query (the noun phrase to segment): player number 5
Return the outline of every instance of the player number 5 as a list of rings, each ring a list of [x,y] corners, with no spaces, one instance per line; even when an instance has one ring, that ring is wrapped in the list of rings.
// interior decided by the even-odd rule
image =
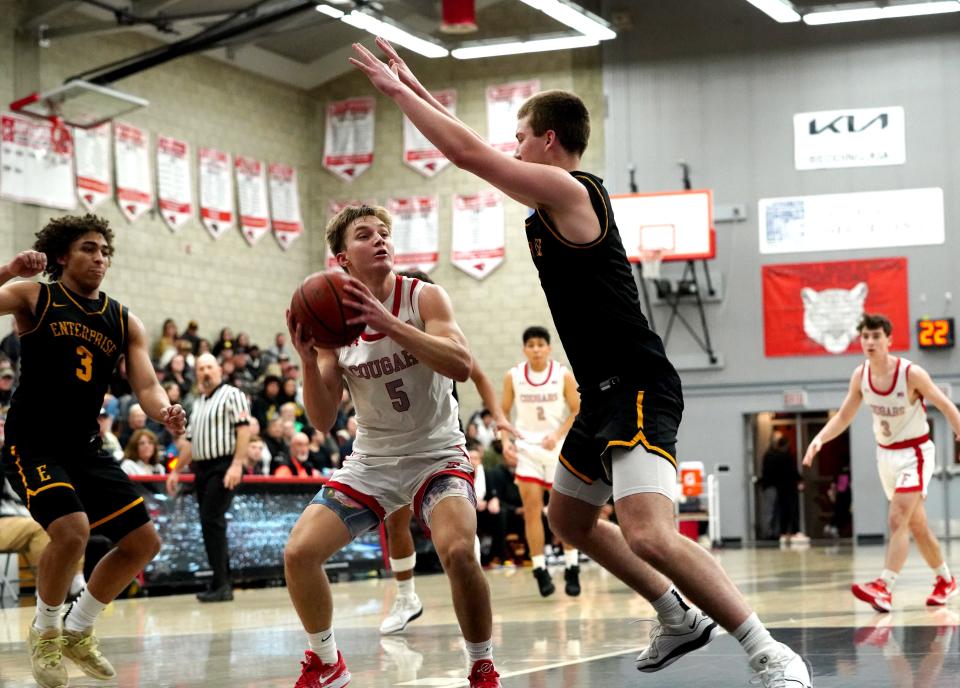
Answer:
[[[80,357],[80,367],[75,371],[77,376],[81,381],[88,382],[91,380],[92,374],[93,355],[85,346],[78,346],[76,352]]]
[[[403,412],[409,410],[410,406],[410,401],[408,396],[401,388],[403,384],[403,379],[398,379],[387,383],[385,385],[392,403],[393,408],[398,412]]]

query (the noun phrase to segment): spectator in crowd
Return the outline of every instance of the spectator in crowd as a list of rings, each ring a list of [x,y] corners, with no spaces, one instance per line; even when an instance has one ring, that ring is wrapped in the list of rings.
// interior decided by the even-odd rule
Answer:
[[[305,433],[297,432],[291,439],[289,455],[286,462],[277,466],[273,471],[273,475],[277,477],[317,477],[321,475],[320,471],[310,463],[309,437]]]
[[[192,371],[195,365],[195,356],[193,350],[193,344],[187,339],[181,337],[177,341],[177,352],[183,356],[185,361],[185,370]]]
[[[228,326],[221,329],[217,342],[213,346],[212,352],[215,357],[221,357],[224,350],[232,350],[234,346],[234,336],[231,329]]]
[[[164,370],[165,374],[164,379],[176,382],[180,389],[181,398],[186,397],[192,390],[195,382],[193,370],[187,366],[186,359],[182,353],[176,353],[170,360]]]
[[[347,419],[351,416],[355,414],[355,409],[348,390],[344,389],[342,394],[342,398],[338,410],[337,418],[331,431],[335,433],[341,430],[345,430]]]
[[[176,351],[176,341],[178,338],[176,322],[172,318],[167,318],[163,323],[161,331],[161,335],[155,342],[152,351],[152,360],[161,367],[166,363],[164,359],[168,350]]]
[[[119,436],[120,445],[125,448],[130,439],[135,431],[146,428],[147,416],[139,404],[135,403],[129,407],[126,419],[126,426]]]
[[[287,346],[286,333],[280,332],[276,333],[273,345],[264,352],[265,356],[269,358],[270,361],[279,362],[281,356],[285,356],[288,361],[289,359],[291,351]]]
[[[340,443],[340,456],[343,458],[349,457],[353,450],[353,446],[357,431],[357,422],[355,416],[350,416],[347,420],[344,430],[338,431],[337,435]]]
[[[273,462],[282,461],[289,451],[289,444],[284,440],[283,423],[278,414],[266,423],[266,431],[262,436],[266,446],[270,453]]]
[[[790,449],[790,441],[787,436],[777,433],[774,438],[771,446],[763,456],[761,484],[764,488],[775,488],[777,527],[775,533],[779,536],[781,544],[800,543],[808,543],[809,541],[805,534],[800,533],[799,516],[799,493],[803,485],[803,479],[798,469],[796,456]]]
[[[150,429],[140,429],[133,433],[124,450],[123,459],[121,463],[121,469],[129,475],[161,475],[166,473],[157,437]]]
[[[265,362],[263,355],[258,345],[254,344],[247,350],[248,357],[249,357],[248,367],[255,379],[259,379],[263,373]]]
[[[108,452],[118,461],[122,460],[123,454],[123,449],[117,437],[112,431],[114,419],[108,412],[106,408],[102,407],[98,417],[99,429],[99,433],[104,451]]]
[[[51,540],[41,525],[31,517],[23,503],[4,477],[0,494],[0,551],[15,551],[23,555],[31,569],[36,573],[40,557]],[[69,599],[76,598],[86,585],[81,561],[78,565],[76,574],[71,582],[68,594]]]
[[[513,553],[508,551],[506,535],[511,532],[523,538],[524,534],[523,506],[518,487],[515,482],[516,457],[503,456],[500,446],[500,439],[490,445],[502,458],[501,462],[489,469],[485,470],[487,509],[489,516],[481,518],[485,528],[490,529],[492,540],[491,558],[503,562],[513,558]]]
[[[299,367],[294,364],[290,364],[284,370],[284,377],[281,383],[281,392],[280,397],[285,402],[293,402],[299,404],[302,410],[302,397],[299,382]]]
[[[212,353],[212,346],[210,342],[206,338],[201,338],[198,342],[197,347],[197,351],[195,355],[198,356],[204,353]]]
[[[238,332],[235,339],[234,345],[234,349],[237,350],[247,351],[251,346],[251,342],[249,334],[245,332]]]
[[[492,442],[497,436],[495,420],[492,413],[489,409],[483,408],[478,414],[474,414],[469,425],[473,426],[473,430],[470,434],[485,448],[489,447]]]
[[[189,341],[191,345],[193,354],[196,355],[200,354],[199,347],[200,337],[198,333],[199,327],[197,320],[190,320],[185,331],[181,334],[180,338]]]
[[[302,406],[294,401],[286,401],[280,408],[279,416],[284,422],[289,421],[293,422],[296,432],[304,431],[304,427],[308,427],[306,413]]]
[[[111,394],[119,400],[132,395],[131,387],[127,378],[126,361],[125,355],[121,355],[111,378],[109,385],[109,390]]]
[[[340,456],[339,449],[336,443],[328,433],[318,429],[312,429],[310,437],[310,460],[311,464],[325,474],[340,466]]]
[[[4,337],[0,342],[0,350],[7,358],[10,362],[15,372],[19,375],[19,364],[21,347],[15,317],[12,321],[11,332]]]
[[[244,475],[266,475],[269,471],[270,458],[262,439],[256,435],[251,435],[249,440],[244,468]]]
[[[180,473],[189,465],[193,464],[195,476],[194,487],[199,507],[201,528],[209,563],[213,572],[209,590],[196,596],[202,603],[233,600],[227,534],[226,513],[231,504],[236,486],[241,482],[249,437],[249,410],[246,398],[239,389],[223,383],[221,367],[213,355],[203,354],[197,359],[197,374],[202,396],[196,400],[191,414],[186,439],[181,442],[179,460],[167,479],[167,491],[172,495],[176,493]]]
[[[288,419],[283,419],[281,416],[281,424],[283,439],[287,447],[289,448],[291,444],[294,435],[298,432],[295,421]],[[287,454],[289,457],[289,450]]]
[[[279,415],[279,409],[282,402],[280,399],[281,381],[279,377],[274,375],[268,375],[264,378],[262,391],[254,399],[252,403],[252,413],[259,421],[262,427],[266,427],[269,420]]]
[[[5,415],[10,406],[14,391],[16,374],[14,369],[11,363],[4,361],[0,366],[0,414]]]
[[[235,350],[232,360],[234,371],[232,376],[233,384],[250,396],[256,391],[256,378],[249,366],[249,357],[245,349],[239,348]]]

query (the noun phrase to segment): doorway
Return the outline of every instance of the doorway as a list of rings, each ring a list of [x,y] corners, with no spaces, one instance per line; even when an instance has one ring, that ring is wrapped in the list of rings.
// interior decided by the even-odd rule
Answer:
[[[852,538],[853,529],[851,505],[850,447],[848,430],[824,446],[812,467],[804,471],[801,464],[803,455],[812,438],[824,427],[833,412],[818,411],[814,412],[763,412],[747,416],[748,430],[752,440],[753,453],[748,458],[748,470],[754,490],[751,531],[756,541],[778,541],[782,525],[778,517],[777,490],[771,483],[769,474],[764,480],[764,459],[780,445],[781,454],[771,457],[768,466],[775,466],[778,456],[792,463],[800,477],[799,510],[799,530],[812,538],[834,537],[841,538]],[[781,475],[790,470],[780,467],[777,473]]]

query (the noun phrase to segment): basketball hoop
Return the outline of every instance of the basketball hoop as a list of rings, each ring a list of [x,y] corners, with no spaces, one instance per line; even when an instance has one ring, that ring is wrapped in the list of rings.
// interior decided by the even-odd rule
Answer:
[[[51,123],[51,150],[58,155],[70,155],[72,152],[72,142],[73,138],[68,127],[62,118],[58,116],[48,117]]]
[[[640,259],[641,274],[644,279],[653,280],[660,280],[660,269],[664,253],[664,250],[651,250],[649,251],[641,251],[639,255]]]

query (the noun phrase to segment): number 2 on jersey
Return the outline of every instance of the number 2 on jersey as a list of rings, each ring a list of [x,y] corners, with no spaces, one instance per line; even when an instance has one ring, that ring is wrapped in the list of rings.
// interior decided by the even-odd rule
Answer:
[[[81,381],[88,382],[92,379],[92,375],[93,355],[85,346],[78,346],[76,352],[80,357],[79,363],[80,367],[75,370],[76,375]]]

